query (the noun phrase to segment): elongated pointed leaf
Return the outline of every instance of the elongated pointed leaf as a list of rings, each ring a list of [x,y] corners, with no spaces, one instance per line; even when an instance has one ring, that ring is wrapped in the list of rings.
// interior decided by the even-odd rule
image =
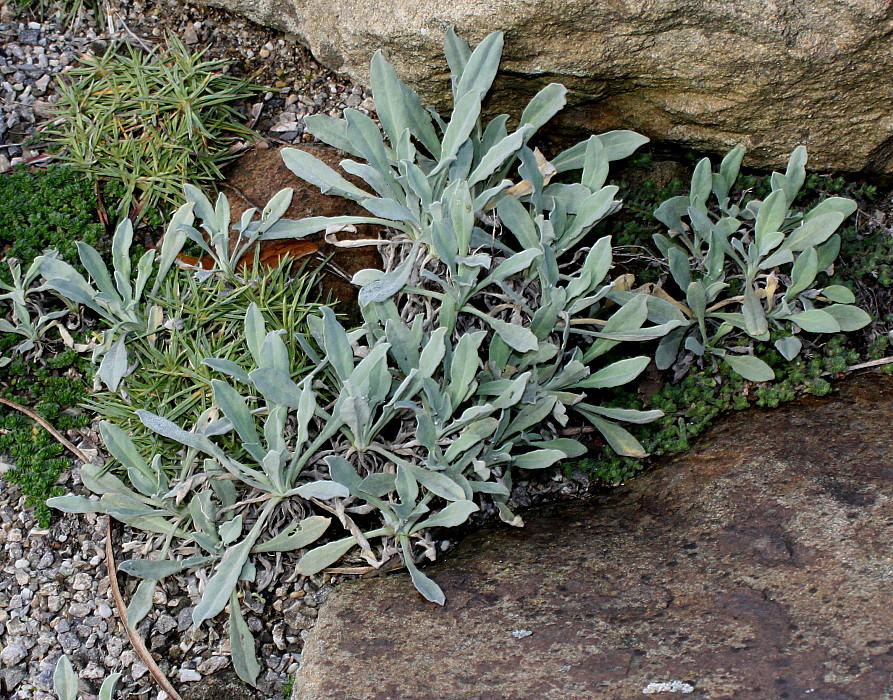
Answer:
[[[131,269],[130,256],[130,250],[133,238],[133,225],[129,218],[126,218],[119,223],[113,235],[111,248],[113,268],[119,274],[125,283],[129,283]],[[123,297],[125,292],[119,288],[119,292]]]
[[[214,358],[205,358],[201,363],[234,379],[246,384],[251,383],[247,372],[234,362],[229,360]]]
[[[436,495],[450,501],[459,501],[466,498],[465,492],[459,484],[444,473],[435,471],[406,462],[401,462],[400,466],[405,467],[420,484]]]
[[[823,309],[828,314],[832,316],[837,322],[842,332],[849,332],[861,329],[871,323],[871,316],[866,312],[860,308],[850,305],[838,304],[834,304]]]
[[[214,208],[210,201],[198,187],[187,183],[183,185],[184,198],[193,205],[193,211],[196,217],[207,223],[213,222],[215,218]]]
[[[527,249],[532,249],[538,247],[540,241],[535,224],[523,204],[513,197],[509,196],[502,196],[497,205],[497,212],[504,225],[508,228],[522,246]]]
[[[97,373],[102,381],[106,384],[111,391],[116,391],[122,379],[128,372],[128,354],[125,342],[125,335],[121,335],[112,345],[110,349],[104,354]]]
[[[532,127],[525,137],[525,143],[537,131],[556,115],[565,106],[567,90],[564,85],[557,83],[551,83],[539,91],[531,100],[523,110],[519,123],[523,125],[528,125]]]
[[[324,344],[327,358],[332,365],[341,381],[346,381],[353,371],[354,367],[353,352],[352,346],[345,330],[337,320],[333,311],[326,306],[321,309],[323,317]]]
[[[696,166],[692,178],[689,199],[690,206],[702,208],[706,206],[706,202],[712,190],[712,167],[709,158],[704,157],[700,160]]]
[[[147,579],[140,582],[131,598],[126,610],[127,618],[127,626],[131,629],[135,629],[140,622],[145,618],[154,606],[154,596],[158,583],[156,579]]]
[[[350,495],[350,491],[344,486],[333,481],[323,480],[319,480],[302,485],[294,491],[303,498],[308,499],[315,498],[323,500],[338,498],[345,498]]]
[[[179,560],[169,560],[163,559],[159,560],[145,559],[128,560],[123,562],[118,566],[119,570],[138,578],[154,580],[162,579],[180,572],[203,564],[209,561],[210,557],[195,556]]]
[[[192,447],[206,453],[215,454],[216,448],[207,437],[184,430],[169,420],[143,409],[134,411],[144,426],[161,435],[177,441],[187,446]]]
[[[475,92],[468,92],[461,97],[454,110],[451,120],[443,137],[441,158],[436,168],[432,171],[431,175],[435,175],[450,165],[456,158],[462,145],[467,141],[479,118],[481,107],[481,97]]]
[[[47,506],[68,513],[79,513],[77,514],[104,512],[104,507],[101,502],[88,499],[82,496],[69,495],[48,498],[46,502]]]
[[[351,536],[346,538],[334,541],[313,549],[302,556],[297,565],[298,572],[305,576],[310,576],[330,566],[339,560],[351,549],[358,544],[356,539]]]
[[[454,82],[454,89],[465,68],[471,53],[471,49],[467,41],[463,38],[458,36],[454,28],[451,24],[445,32],[444,41],[445,54]]]
[[[479,102],[489,90],[497,72],[502,52],[504,40],[502,32],[492,32],[471,52],[457,85],[456,92],[457,102],[461,102],[465,95],[470,94],[476,97]],[[446,137],[443,144],[446,152]]]
[[[779,250],[789,250],[795,252],[818,246],[832,236],[845,218],[843,213],[836,211],[832,211],[810,219],[789,233]]]
[[[247,375],[250,380],[266,400],[290,408],[297,408],[300,404],[303,393],[299,385],[292,381],[289,374],[273,367],[263,367],[252,371]]]
[[[372,303],[386,301],[401,291],[409,279],[415,264],[415,255],[413,251],[400,266],[382,276],[378,279],[363,286],[358,295],[360,303],[364,305]]]
[[[853,214],[857,210],[857,205],[855,201],[851,199],[842,197],[830,197],[825,199],[804,215],[803,221],[807,222],[817,217],[830,212],[837,212],[843,214],[845,218]]]
[[[393,68],[385,59],[380,49],[373,56],[370,66],[370,81],[376,105],[377,114],[392,144],[396,144],[404,129],[408,129],[428,150],[437,159],[440,155],[440,145],[429,114],[423,108],[417,95],[406,85],[399,80]]]
[[[281,219],[262,234],[261,240],[277,240],[285,238],[302,238],[318,232],[333,230],[337,232],[357,224],[368,224],[399,229],[403,230],[404,225],[391,220],[364,216],[338,216],[334,217],[310,217],[299,220],[291,220]],[[372,197],[368,193],[365,197]]]
[[[649,142],[648,138],[632,131],[620,130],[597,135],[604,149],[604,157],[611,161],[619,160],[628,157],[644,144]],[[552,160],[552,164],[559,173],[575,169],[582,169],[585,163],[585,159],[588,143],[588,139],[564,151]],[[688,199],[684,197],[687,207]]]
[[[417,221],[416,216],[407,208],[392,199],[378,198],[369,198],[359,202],[360,205],[375,216],[390,220],[397,221],[413,222]]]
[[[847,287],[840,285],[831,285],[822,289],[822,295],[833,302],[844,304],[853,304],[856,300],[854,293]]]
[[[537,249],[528,249],[515,254],[501,262],[485,280],[477,287],[480,289],[495,282],[500,281],[528,269],[536,259],[542,256],[542,252]]]
[[[717,198],[721,204],[727,198],[731,188],[738,177],[745,152],[743,148],[739,146],[733,149],[723,158],[719,172],[713,179],[713,188]]]
[[[415,525],[411,530],[411,534],[427,528],[436,527],[456,527],[466,522],[471,513],[479,511],[479,507],[474,502],[467,500],[462,500],[451,503],[435,514]]]
[[[792,268],[790,275],[792,283],[790,287],[786,290],[785,295],[788,299],[793,299],[801,292],[811,287],[819,271],[818,264],[818,257],[815,248],[808,248],[798,256]]]
[[[640,375],[650,362],[650,357],[642,356],[618,361],[596,372],[575,385],[582,388],[604,388],[621,386],[631,381]]]
[[[225,382],[218,380],[212,380],[211,384],[215,402],[232,424],[242,440],[246,449],[259,460],[263,459],[263,451],[260,447],[260,438],[257,432],[252,414],[246,402],[238,392]]]
[[[840,326],[835,317],[824,310],[815,309],[812,309],[785,317],[796,324],[805,331],[815,333],[836,333],[841,331]]]
[[[237,592],[233,590],[230,597],[229,606],[229,637],[233,666],[239,678],[252,686],[256,686],[256,680],[260,670],[260,665],[255,654],[255,644],[254,639],[242,614]]]
[[[582,411],[594,426],[603,436],[614,451],[621,456],[638,457],[646,457],[647,453],[638,440],[622,427],[593,413]]]
[[[121,676],[121,673],[112,673],[104,679],[103,683],[101,684],[97,700],[113,700],[116,685]]]
[[[501,140],[485,153],[479,164],[470,175],[468,179],[468,185],[474,185],[486,179],[500,168],[507,159],[515,155],[527,139],[528,135],[533,130],[531,126],[525,124],[515,132]]]
[[[769,233],[778,232],[781,228],[787,213],[788,204],[783,190],[774,190],[762,203],[758,212],[754,229],[755,235],[755,242],[760,250],[766,249],[763,240]]]
[[[567,456],[564,452],[558,449],[540,449],[518,455],[513,459],[513,465],[522,469],[544,469],[550,467]]]
[[[119,301],[120,297],[117,291],[107,268],[98,252],[92,247],[80,241],[76,243],[80,260],[99,291],[105,294],[111,299]]]
[[[259,535],[265,519],[261,517],[242,542],[226,550],[215,572],[208,582],[199,604],[193,610],[192,619],[195,624],[200,624],[205,620],[215,617],[226,605],[239,579],[240,574]]]
[[[532,331],[522,326],[500,320],[484,314],[480,316],[493,329],[506,344],[514,350],[521,353],[532,351],[538,349],[540,343]]]
[[[259,365],[262,360],[262,348],[266,333],[263,317],[257,305],[253,302],[246,308],[245,319],[245,339],[249,350],[255,363]]]
[[[761,382],[770,381],[775,378],[775,374],[771,367],[762,360],[754,356],[746,355],[736,355],[732,353],[728,353],[722,358],[734,371],[750,381]]]
[[[588,450],[585,445],[576,440],[568,438],[556,438],[551,440],[539,441],[535,441],[530,443],[532,447],[547,449],[555,449],[565,453],[568,458],[573,458],[580,457],[586,454]]]
[[[286,166],[300,178],[320,188],[323,194],[334,193],[348,198],[357,200],[366,199],[373,195],[360,189],[348,181],[323,162],[306,152],[296,148],[285,148],[280,153]]]
[[[331,518],[319,516],[310,516],[266,541],[255,545],[252,552],[276,552],[293,551],[305,547],[319,539],[325,532],[331,523]]]
[[[364,160],[376,169],[393,190],[395,196],[402,195],[402,191],[396,184],[387,151],[378,126],[369,116],[357,110],[348,108],[344,113],[348,124],[348,135],[363,155]]]
[[[466,399],[473,387],[473,383],[478,373],[480,363],[479,348],[485,334],[484,332],[465,334],[461,337],[452,356],[450,363],[450,380],[446,390],[450,397],[452,405],[456,407]]]
[[[60,700],[77,700],[78,682],[77,677],[67,656],[63,654],[59,659],[56,665],[53,677],[53,681],[54,691]]]
[[[100,435],[108,451],[124,466],[128,468],[133,468],[148,475],[150,470],[147,464],[126,432],[116,425],[103,420],[100,424]]]
[[[347,121],[324,114],[313,114],[304,118],[306,129],[319,140],[349,154],[359,158],[363,157],[362,153],[352,144],[347,134]]]
[[[752,287],[749,283],[745,288],[744,299],[742,310],[744,317],[748,334],[753,337],[757,337],[765,334],[768,330],[768,323],[763,306]]]
[[[643,411],[639,410],[598,406],[588,406],[587,410],[614,421],[620,421],[637,424],[643,424],[651,422],[664,416],[663,412],[659,410],[655,410]]]
[[[591,136],[587,145],[583,168],[583,173],[581,179],[581,184],[593,192],[602,188],[606,180],[609,170],[609,162],[604,153],[604,148],[601,142],[596,136]]]

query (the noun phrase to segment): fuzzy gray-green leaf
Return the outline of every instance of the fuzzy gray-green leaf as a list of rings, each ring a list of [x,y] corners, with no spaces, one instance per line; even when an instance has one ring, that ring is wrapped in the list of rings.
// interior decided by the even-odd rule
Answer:
[[[229,635],[230,647],[234,669],[239,678],[249,684],[255,687],[257,677],[260,671],[260,666],[255,654],[255,644],[254,639],[242,615],[237,592],[233,589],[229,602]]]

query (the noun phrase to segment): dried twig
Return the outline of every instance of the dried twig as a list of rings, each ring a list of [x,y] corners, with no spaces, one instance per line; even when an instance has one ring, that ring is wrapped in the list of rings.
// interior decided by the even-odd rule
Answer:
[[[259,205],[249,198],[242,190],[237,187],[223,181],[222,186],[225,188],[233,192],[238,196],[246,203],[251,207],[256,209],[259,211],[263,209],[263,207]]]
[[[893,357],[886,357],[861,363],[847,367],[845,371],[849,372],[852,371],[886,365],[893,363]]]
[[[183,700],[160,669],[146,647],[143,641],[133,628],[128,623],[126,607],[119,589],[116,572],[116,567],[112,545],[112,519],[108,518],[107,523],[105,549],[107,570],[111,591],[119,617],[124,626],[132,646],[134,650],[148,669],[150,674],[161,689],[165,691],[171,700]]]
[[[30,409],[22,405],[0,396],[0,403],[22,413],[36,422],[47,431],[61,444],[85,464],[89,464],[90,460],[80,449],[68,440],[46,420]]]
[[[116,19],[120,25],[136,42],[142,49],[148,52],[153,52],[153,47],[147,44],[145,40],[133,32],[127,25],[122,15],[109,9],[107,12],[107,18],[109,35],[114,37],[115,31],[114,20]],[[117,32],[118,36],[122,33]]]

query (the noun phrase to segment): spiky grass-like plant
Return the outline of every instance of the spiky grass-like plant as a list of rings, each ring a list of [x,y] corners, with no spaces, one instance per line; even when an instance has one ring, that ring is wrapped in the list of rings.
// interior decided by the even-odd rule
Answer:
[[[232,104],[260,90],[247,81],[220,73],[226,61],[204,59],[204,52],[192,53],[176,36],[168,36],[167,45],[147,52],[131,46],[112,45],[102,56],[82,56],[81,65],[69,71],[56,87],[60,98],[54,110],[55,117],[43,131],[62,160],[97,181],[119,184],[120,189],[116,217],[138,219],[160,204],[173,204],[179,199],[183,182],[209,183],[223,178],[219,167],[239,155],[238,141],[255,135]]]

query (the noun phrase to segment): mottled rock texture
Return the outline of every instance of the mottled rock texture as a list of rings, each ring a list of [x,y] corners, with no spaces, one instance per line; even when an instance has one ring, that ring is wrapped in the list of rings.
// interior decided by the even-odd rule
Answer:
[[[417,2],[413,0],[202,0],[296,34],[323,64],[364,83],[371,54],[380,47],[389,54],[399,73],[430,100],[441,100],[448,88],[441,43],[446,26],[455,25],[459,34],[475,42],[497,28],[507,33],[502,75],[489,108],[517,115],[528,98],[547,82],[560,81],[569,87],[571,105],[559,121],[563,132],[596,132],[619,127],[635,129],[658,141],[700,151],[725,151],[737,144],[747,147],[749,165],[778,167],[797,144],[808,145],[813,169],[879,172],[893,172],[893,84],[889,79],[893,65],[893,0],[768,0],[524,0]]]
[[[344,584],[328,599],[304,651],[295,700],[376,699],[630,699],[651,697],[649,684],[676,681],[690,698],[804,698],[833,700],[893,697],[893,435],[893,379],[869,375],[842,385],[839,394],[774,411],[753,411],[728,419],[700,440],[699,447],[596,501],[527,512],[524,530],[493,526],[470,536],[448,560],[428,570],[444,589],[448,603],[442,608],[421,601],[407,577],[391,576]]]

